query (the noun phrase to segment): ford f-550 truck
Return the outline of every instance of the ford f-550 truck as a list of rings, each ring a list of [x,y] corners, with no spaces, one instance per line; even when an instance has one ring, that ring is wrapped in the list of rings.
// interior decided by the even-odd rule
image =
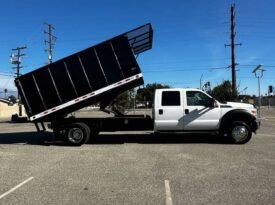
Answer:
[[[125,115],[115,110],[115,116],[104,118],[82,118],[68,117],[69,113],[98,102],[102,111],[106,111],[106,108],[114,98],[123,92],[143,84],[143,76],[136,59],[139,54],[152,48],[153,30],[151,24],[146,24],[101,43],[16,78],[15,83],[28,116],[35,125],[38,131],[45,130],[44,122],[48,122],[55,135],[64,137],[69,142],[74,145],[80,145],[87,142],[90,138],[102,131],[116,131],[149,130],[157,132],[213,132],[231,137],[234,143],[245,143],[250,140],[252,132],[256,132],[259,124],[256,117],[256,110],[253,105],[240,103],[231,103],[223,104],[214,99],[206,93],[197,89],[159,89],[155,91],[152,115]]]

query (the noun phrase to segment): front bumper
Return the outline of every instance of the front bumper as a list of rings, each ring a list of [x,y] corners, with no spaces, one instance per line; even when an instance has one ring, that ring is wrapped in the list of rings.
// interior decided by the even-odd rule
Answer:
[[[253,132],[256,132],[257,128],[258,130],[261,125],[261,123],[260,119],[255,119],[257,120],[253,121],[251,128]]]

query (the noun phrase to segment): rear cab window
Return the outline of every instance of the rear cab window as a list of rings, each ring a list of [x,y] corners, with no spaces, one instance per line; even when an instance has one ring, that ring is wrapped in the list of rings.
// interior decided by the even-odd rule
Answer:
[[[180,106],[181,104],[180,92],[178,91],[163,91],[162,94],[161,105],[164,106]]]

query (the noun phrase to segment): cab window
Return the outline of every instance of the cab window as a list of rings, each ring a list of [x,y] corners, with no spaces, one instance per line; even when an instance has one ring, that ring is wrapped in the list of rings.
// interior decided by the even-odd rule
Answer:
[[[163,91],[162,94],[162,106],[180,106],[180,92],[178,91]]]
[[[186,92],[187,98],[187,105],[190,106],[206,106],[206,107],[210,105],[212,100],[210,97],[201,92],[197,91],[188,91]]]

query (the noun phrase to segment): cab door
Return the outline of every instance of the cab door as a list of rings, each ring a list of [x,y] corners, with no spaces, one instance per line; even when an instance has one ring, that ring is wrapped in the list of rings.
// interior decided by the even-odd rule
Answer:
[[[184,130],[217,130],[219,126],[219,121],[221,114],[220,108],[218,102],[217,102],[211,97],[205,93],[201,91],[197,90],[187,90],[185,94],[186,101],[184,107],[185,107],[184,112],[185,115],[183,120],[184,124],[183,126]]]
[[[183,128],[183,114],[184,116],[183,107],[183,102],[182,91],[180,90],[176,90],[171,89],[167,90],[157,90],[155,94],[154,117],[155,120],[154,125],[154,130],[157,131],[167,131],[182,130]]]

